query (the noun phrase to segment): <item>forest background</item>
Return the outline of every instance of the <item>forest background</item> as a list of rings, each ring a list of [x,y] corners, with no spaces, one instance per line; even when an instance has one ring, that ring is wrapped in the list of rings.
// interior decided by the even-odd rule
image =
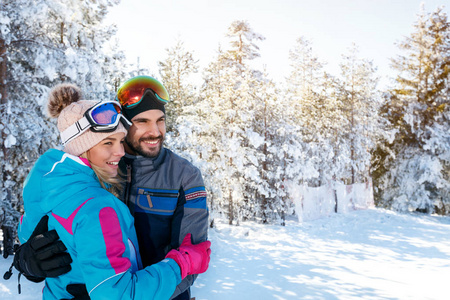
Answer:
[[[285,217],[296,213],[290,186],[318,187],[323,185],[352,184],[373,180],[375,202],[377,206],[402,211],[416,211],[448,215],[450,211],[450,83],[450,24],[443,6],[431,12],[420,11],[411,33],[397,44],[402,54],[391,59],[396,78],[392,87],[378,88],[380,79],[371,59],[360,57],[357,44],[342,55],[338,73],[333,74],[325,70],[324,63],[315,53],[313,44],[305,37],[299,36],[289,54],[290,70],[282,82],[273,80],[267,70],[255,68],[253,61],[261,58],[259,45],[265,39],[246,20],[236,20],[230,24],[226,36],[229,43],[218,48],[214,59],[201,69],[197,59],[180,38],[167,49],[166,58],[158,63],[158,72],[128,62],[115,37],[117,28],[104,22],[110,8],[118,4],[118,0],[72,1],[70,7],[62,0],[34,0],[32,7],[26,0],[3,0],[0,5],[0,132],[0,167],[2,179],[0,189],[0,226],[15,228],[23,209],[21,192],[25,178],[37,158],[51,147],[61,147],[55,121],[46,117],[45,104],[49,89],[60,82],[73,82],[83,89],[86,99],[111,100],[121,83],[133,76],[143,74],[154,76],[163,82],[171,96],[168,112],[167,146],[191,161],[202,170],[207,188],[212,227],[216,218],[224,218],[232,225],[249,219],[263,223],[284,224]],[[189,78],[200,71],[202,81],[194,84]]]

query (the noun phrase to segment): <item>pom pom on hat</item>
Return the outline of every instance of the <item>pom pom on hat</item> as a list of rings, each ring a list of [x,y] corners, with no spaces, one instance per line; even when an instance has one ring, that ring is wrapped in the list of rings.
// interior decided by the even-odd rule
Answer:
[[[82,94],[81,90],[78,86],[71,84],[60,84],[53,87],[49,94],[47,109],[49,116],[53,118],[57,118],[60,114],[63,109],[72,103],[78,101],[82,98]]]
[[[58,118],[57,123],[57,127],[60,133],[67,129],[70,126],[83,117],[85,112],[100,101],[88,100],[80,100],[82,96],[80,88],[72,84],[59,84],[50,91],[47,108],[48,109],[48,113],[51,117]],[[95,132],[88,130],[68,143],[64,147],[64,152],[77,156],[79,156],[93,147],[109,136],[119,132],[128,133],[122,123],[120,123],[114,132]]]

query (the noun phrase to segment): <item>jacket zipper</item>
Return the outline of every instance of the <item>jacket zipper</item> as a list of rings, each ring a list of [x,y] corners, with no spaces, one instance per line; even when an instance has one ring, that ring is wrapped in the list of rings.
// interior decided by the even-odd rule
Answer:
[[[170,198],[176,198],[178,197],[178,193],[172,193],[154,192],[146,191],[143,189],[139,189],[138,194],[143,195],[156,196]]]

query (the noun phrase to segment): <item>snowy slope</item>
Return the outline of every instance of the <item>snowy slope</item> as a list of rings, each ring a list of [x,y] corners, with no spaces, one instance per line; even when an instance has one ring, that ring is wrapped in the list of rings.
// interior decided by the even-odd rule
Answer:
[[[286,227],[261,225],[253,223],[245,223],[238,227],[219,223],[216,228],[210,231],[213,251],[210,268],[206,274],[200,275],[193,289],[193,295],[198,300],[206,299],[211,300],[319,299],[450,299],[450,291],[447,287],[450,276],[450,217],[444,217],[409,214],[405,215],[378,209],[370,209],[346,214],[334,214],[326,218],[300,223],[293,219],[288,222]],[[17,273],[8,281],[0,280],[0,299],[40,299],[41,284],[34,284],[22,279],[22,294],[17,296]],[[3,273],[10,266],[11,258],[0,260],[0,269]]]

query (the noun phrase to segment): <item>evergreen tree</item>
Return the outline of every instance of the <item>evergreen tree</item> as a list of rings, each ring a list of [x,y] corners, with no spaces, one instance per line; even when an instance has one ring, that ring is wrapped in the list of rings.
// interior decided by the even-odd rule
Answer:
[[[170,95],[170,110],[168,110],[167,115],[170,122],[168,122],[168,131],[173,131],[177,126],[177,117],[183,115],[183,108],[194,103],[196,98],[194,85],[189,82],[190,76],[198,71],[198,61],[195,60],[192,53],[184,49],[184,43],[178,39],[175,46],[169,49],[166,49],[167,57],[165,61],[159,63],[161,79]]]
[[[349,54],[343,56],[344,59],[341,65],[341,75],[342,79],[339,83],[339,96],[342,102],[342,112],[346,119],[348,126],[346,131],[346,144],[349,145],[350,153],[349,164],[350,174],[348,183],[354,183],[363,181],[370,175],[369,172],[371,153],[375,147],[378,136],[377,131],[379,123],[379,111],[381,104],[381,100],[376,87],[378,79],[375,75],[375,69],[371,61],[359,58],[357,46],[353,45]]]
[[[1,206],[15,228],[18,214],[13,210],[22,210],[21,196],[22,184],[31,166],[38,157],[49,148],[57,145],[59,139],[55,124],[45,117],[45,102],[49,88],[58,83],[65,81],[76,83],[84,90],[86,99],[111,99],[113,94],[111,78],[115,78],[116,61],[123,57],[105,54],[105,45],[116,30],[112,27],[104,27],[101,23],[107,12],[108,7],[118,3],[118,0],[88,1],[39,0],[33,2],[22,0],[2,0],[0,15],[0,54],[2,59],[0,68],[1,118],[1,169],[2,175]]]
[[[298,38],[294,49],[290,51],[289,55],[291,71],[286,80],[287,87],[285,100],[289,103],[286,113],[287,118],[294,129],[294,138],[298,144],[299,150],[307,154],[309,165],[314,165],[314,172],[310,167],[308,172],[297,170],[297,175],[304,174],[296,180],[312,186],[320,185],[324,182],[326,171],[323,166],[329,165],[322,158],[328,156],[323,138],[326,131],[323,124],[329,118],[325,105],[328,97],[324,88],[325,73],[323,69],[324,64],[314,55],[312,44],[303,37]],[[302,163],[297,166],[298,169],[306,164]]]
[[[272,144],[267,139],[267,115],[264,115],[264,110],[268,111],[268,103],[272,101],[273,93],[269,91],[270,81],[265,78],[262,72],[252,69],[249,62],[255,58],[259,57],[259,49],[255,42],[265,39],[254,32],[246,21],[235,21],[230,26],[227,35],[230,39],[230,49],[225,51],[219,50],[217,60],[210,64],[205,74],[205,84],[202,90],[203,107],[208,115],[208,130],[205,134],[210,142],[209,147],[211,153],[209,157],[215,175],[213,180],[221,190],[215,194],[217,198],[213,201],[220,211],[226,212],[230,224],[234,223],[238,224],[240,220],[257,218],[265,222],[268,218],[263,214],[272,198],[269,191],[267,173],[268,148]],[[266,90],[261,89],[267,83]]]
[[[413,210],[431,213],[436,212],[448,214],[450,206],[449,195],[450,188],[449,131],[450,127],[449,96],[450,48],[450,25],[446,14],[441,7],[432,13],[421,12],[414,26],[415,31],[398,45],[405,54],[393,59],[393,66],[399,73],[396,86],[391,92],[388,104],[384,110],[396,135],[391,144],[385,143],[384,148],[377,149],[380,160],[377,171],[377,184],[380,189],[378,201],[381,205],[404,211]]]
[[[349,54],[345,56],[341,66],[341,77],[337,78],[323,71],[324,64],[314,55],[311,43],[303,37],[298,39],[295,48],[290,52],[291,72],[286,81],[287,87],[285,100],[290,104],[286,114],[295,135],[290,139],[296,143],[297,150],[302,154],[292,160],[297,163],[286,166],[297,176],[291,179],[293,185],[321,186],[327,184],[351,183],[356,181],[355,175],[359,176],[358,180],[364,180],[369,174],[371,152],[375,145],[378,138],[377,132],[380,121],[378,111],[381,103],[376,89],[377,79],[375,75],[375,70],[370,61],[358,58],[356,46]],[[297,152],[291,150],[288,154]]]
[[[255,173],[254,180],[245,181],[248,185],[247,189],[251,191],[254,190],[254,195],[256,202],[260,208],[256,210],[251,207],[246,208],[251,212],[255,211],[259,213],[250,217],[259,219],[264,223],[271,223],[275,222],[284,225],[286,216],[289,212],[291,208],[287,187],[287,183],[292,179],[288,170],[288,163],[290,168],[302,168],[303,164],[297,164],[300,160],[296,158],[294,164],[287,161],[292,157],[292,153],[299,152],[298,143],[296,149],[292,149],[293,134],[289,131],[289,122],[287,116],[287,111],[291,109],[280,89],[277,88],[274,82],[269,79],[267,74],[263,73],[260,80],[256,81],[252,95],[255,99],[254,120],[252,131],[247,132],[247,138],[252,146],[257,150],[255,152],[257,165],[255,166],[258,173]]]

